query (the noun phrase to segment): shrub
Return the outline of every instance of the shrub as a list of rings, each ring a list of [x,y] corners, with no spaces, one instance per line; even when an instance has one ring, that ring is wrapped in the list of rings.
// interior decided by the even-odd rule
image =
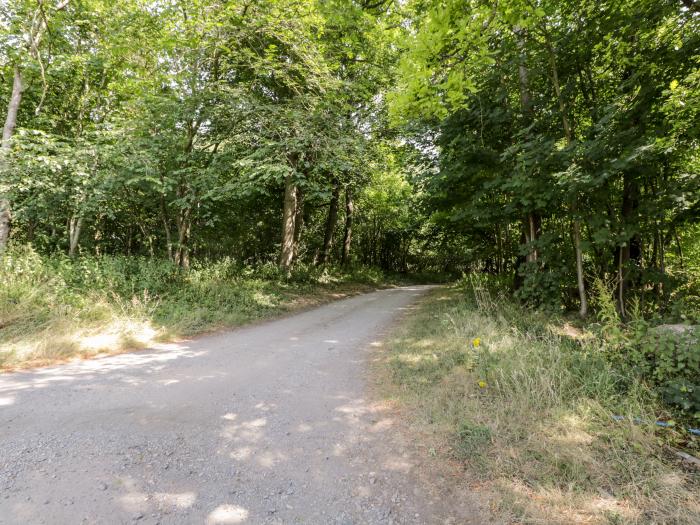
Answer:
[[[631,319],[624,324],[618,314],[614,303],[611,283],[607,283],[597,280],[594,287],[595,293],[594,303],[596,307],[599,324],[593,327],[600,343],[606,350],[607,357],[629,382],[641,380],[645,381],[655,388],[666,402],[680,410],[682,416],[700,420],[700,334],[694,326],[683,324],[653,326],[651,321],[644,318],[638,303],[633,304],[631,310]]]
[[[631,367],[659,388],[665,401],[679,408],[683,414],[700,422],[700,335],[692,328],[683,325],[651,327],[644,320],[637,320],[631,327],[629,335],[624,343],[623,354]]]

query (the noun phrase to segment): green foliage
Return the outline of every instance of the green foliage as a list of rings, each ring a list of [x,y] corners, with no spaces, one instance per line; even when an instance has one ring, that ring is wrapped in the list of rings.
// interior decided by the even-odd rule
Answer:
[[[610,361],[618,368],[623,371],[630,381],[642,380],[647,382],[658,390],[665,401],[680,410],[679,415],[696,420],[700,419],[700,400],[698,396],[700,371],[700,338],[696,328],[691,325],[678,324],[674,325],[663,324],[655,326],[649,321],[643,318],[638,308],[633,319],[626,323],[621,320],[612,297],[614,290],[598,278],[595,289],[599,323],[592,327],[599,336]]]
[[[419,1],[408,4],[410,31],[400,63],[396,88],[392,93],[391,113],[401,130],[419,144],[427,165],[422,171],[423,198],[432,222],[470,246],[463,263],[471,269],[512,275],[515,294],[528,304],[553,309],[578,307],[580,293],[589,294],[595,276],[607,280],[617,278],[619,310],[623,313],[637,299],[645,311],[666,314],[676,301],[676,290],[698,280],[699,271],[686,272],[690,259],[682,255],[683,238],[690,240],[698,218],[700,191],[698,172],[698,14],[675,1],[593,2],[487,2],[479,1]],[[583,290],[578,290],[576,250],[581,251]],[[581,231],[578,241],[573,238],[574,224]]]
[[[562,297],[562,289],[567,277],[565,268],[548,269],[547,271],[541,271],[536,263],[528,263],[521,266],[519,271],[523,277],[522,285],[515,291],[515,296],[525,304],[540,308],[544,310],[553,311],[560,310],[564,300]]]
[[[14,70],[20,71],[24,84],[16,131],[0,161],[0,194],[11,199],[13,240],[31,243],[44,253],[67,251],[101,254],[166,255],[184,269],[197,257],[204,259],[232,256],[253,265],[274,260],[279,246],[282,214],[280,199],[287,175],[297,187],[304,225],[297,236],[297,259],[304,265],[313,263],[333,180],[358,196],[372,177],[382,177],[382,159],[391,156],[397,145],[385,137],[385,110],[382,93],[391,78],[396,55],[392,47],[398,13],[393,9],[368,9],[360,2],[326,2],[304,1],[247,2],[212,0],[165,3],[97,0],[40,4],[14,0],[0,10],[4,45],[0,47],[0,101],[8,101]],[[355,221],[355,234],[375,235],[362,220]],[[40,46],[26,50],[27,44],[41,34]],[[401,179],[400,166],[386,171]],[[341,259],[334,249],[330,259]]]
[[[459,457],[463,459],[472,461],[483,453],[483,449],[489,445],[491,441],[491,431],[489,427],[478,425],[474,425],[466,421],[461,423],[457,431],[457,442],[455,450]]]

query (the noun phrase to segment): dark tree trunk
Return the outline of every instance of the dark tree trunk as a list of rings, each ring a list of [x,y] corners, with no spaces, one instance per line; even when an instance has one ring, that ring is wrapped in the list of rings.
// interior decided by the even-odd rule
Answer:
[[[635,232],[626,239],[623,245],[619,246],[618,261],[618,307],[622,317],[626,316],[626,302],[627,294],[632,285],[631,264],[639,265],[641,257],[641,245],[639,235]],[[621,212],[623,228],[636,226],[639,203],[639,184],[631,172],[625,172],[623,176],[623,190]]]
[[[297,205],[297,189],[292,172],[285,177],[284,207],[283,210],[282,233],[281,250],[279,263],[280,269],[286,272],[290,272],[293,264],[295,250],[294,239]]]
[[[517,38],[517,45],[519,53],[518,73],[521,109],[526,125],[532,121],[532,99],[529,80],[529,72],[527,64],[526,36],[527,34],[526,30],[516,26],[515,31]],[[535,262],[538,258],[538,254],[534,243],[538,237],[539,225],[540,221],[537,213],[530,211],[524,219],[523,228],[523,234],[521,237],[521,245],[528,245],[529,253],[523,258],[519,256],[516,263],[514,281],[514,289],[517,290],[523,285],[523,277],[521,274],[521,266],[526,262]]]
[[[524,283],[524,276],[522,275],[521,268],[527,261],[527,257],[519,252],[515,260],[514,266],[513,289],[515,292],[521,289]],[[527,237],[525,231],[527,231],[523,228],[520,239],[520,246],[527,244]]]
[[[35,236],[36,222],[34,219],[30,219],[27,224],[27,242],[31,244],[34,242]]]
[[[330,258],[330,251],[332,247],[334,234],[337,222],[340,191],[340,185],[338,179],[334,178],[332,182],[332,191],[325,229],[323,245],[321,251],[318,261],[319,266],[328,262]]]
[[[191,230],[191,208],[188,207],[180,211],[176,217],[177,218],[178,242],[175,253],[175,264],[185,269],[188,269],[190,265],[190,248],[189,246]]]

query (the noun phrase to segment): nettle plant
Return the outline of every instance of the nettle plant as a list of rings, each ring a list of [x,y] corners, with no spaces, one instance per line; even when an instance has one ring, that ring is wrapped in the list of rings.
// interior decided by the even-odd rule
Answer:
[[[634,321],[626,353],[632,364],[642,370],[644,375],[660,387],[665,401],[676,406],[696,420],[700,420],[700,334],[698,330],[682,325],[681,331],[665,326],[653,328],[644,320]]]
[[[700,420],[700,328],[686,324],[666,325],[656,325],[642,316],[640,303],[632,304],[629,310],[630,318],[626,323],[621,320],[612,292],[615,284],[597,279],[594,283],[595,300],[594,305],[599,323],[592,325],[604,344],[609,357],[620,369],[629,370],[633,376],[640,377],[657,387],[665,402],[678,407],[684,414],[693,419]]]
[[[679,408],[686,415],[696,420],[700,420],[700,330],[686,325],[663,325],[654,327],[646,320],[640,317],[632,320],[626,326],[613,329],[605,330],[608,342],[622,366],[630,368],[635,372],[658,387],[664,401]]]

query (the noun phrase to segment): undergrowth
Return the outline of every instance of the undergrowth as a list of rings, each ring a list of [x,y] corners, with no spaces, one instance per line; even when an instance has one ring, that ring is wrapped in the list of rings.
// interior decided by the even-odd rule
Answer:
[[[620,365],[620,339],[614,344],[601,334],[601,326],[618,326],[617,321],[601,322],[593,329],[580,328],[564,319],[525,309],[475,277],[460,286],[440,289],[431,294],[397,331],[388,348],[388,369],[393,380],[391,390],[416,415],[416,424],[434,434],[433,451],[446,441],[451,455],[466,464],[468,476],[492,486],[499,509],[508,520],[523,523],[633,523],[700,524],[700,483],[697,472],[680,464],[671,449],[680,446],[697,455],[699,440],[686,432],[681,424],[665,428],[654,425],[655,420],[685,415],[667,403],[654,382],[638,367]]]
[[[369,288],[388,282],[388,277],[375,269],[358,268],[347,271],[331,268],[299,266],[289,275],[281,274],[273,263],[254,268],[242,266],[232,259],[196,262],[191,269],[184,271],[166,260],[120,256],[82,257],[74,260],[62,255],[43,256],[28,247],[16,247],[0,258],[0,368],[46,363],[78,355],[82,356],[145,346],[160,341],[236,325],[270,316],[278,312],[328,299],[335,295]]]

